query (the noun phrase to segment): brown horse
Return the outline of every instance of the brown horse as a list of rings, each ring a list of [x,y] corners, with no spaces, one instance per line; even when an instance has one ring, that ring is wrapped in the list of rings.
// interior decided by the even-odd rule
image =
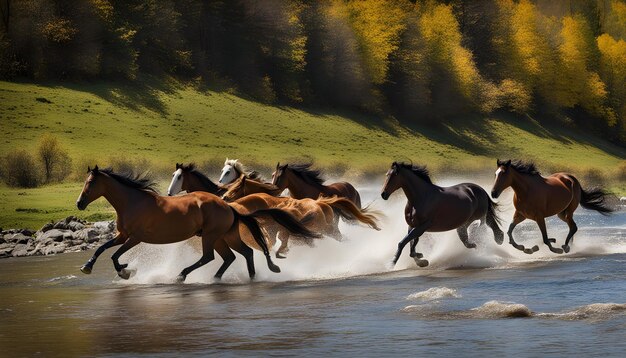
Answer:
[[[577,230],[577,226],[573,219],[573,214],[579,204],[588,209],[595,210],[606,216],[614,210],[606,205],[605,200],[609,194],[601,189],[583,190],[579,182],[573,175],[566,173],[556,173],[543,178],[533,163],[527,163],[520,161],[503,161],[497,160],[497,169],[495,173],[495,181],[491,194],[493,198],[498,198],[502,191],[511,186],[514,191],[513,203],[516,210],[508,230],[509,241],[514,247],[528,254],[538,251],[537,245],[530,249],[516,243],[512,234],[515,227],[527,218],[536,221],[543,237],[543,241],[553,253],[569,252],[572,239]],[[555,215],[568,224],[569,231],[562,249],[551,246],[556,240],[548,237],[544,218]]]
[[[419,267],[428,266],[428,261],[421,259],[423,255],[414,251],[420,236],[425,232],[440,232],[455,229],[464,245],[468,248],[475,248],[476,244],[469,242],[467,230],[470,224],[476,220],[481,220],[481,225],[485,223],[493,230],[495,242],[502,245],[503,233],[498,224],[498,219],[495,213],[497,205],[491,201],[486,191],[476,184],[470,183],[464,183],[449,187],[440,187],[433,184],[425,167],[402,163],[393,162],[387,174],[381,195],[384,200],[388,199],[390,195],[398,189],[402,188],[408,200],[405,210],[405,220],[409,226],[409,232],[399,243],[392,263],[396,263],[403,249],[409,241],[413,241],[410,247],[410,256],[414,258]]]
[[[289,188],[290,196],[297,199],[302,199],[307,198],[316,199],[321,195],[328,197],[335,196],[346,198],[351,201],[359,208],[361,208],[361,201],[359,193],[350,183],[344,182],[335,183],[328,185],[324,185],[324,179],[322,179],[319,171],[311,169],[312,164],[286,164],[281,166],[278,162],[276,169],[272,175],[272,183],[283,190]]]
[[[160,197],[154,188],[154,183],[144,178],[135,176],[131,173],[125,174],[114,173],[110,168],[100,170],[97,166],[92,170],[88,168],[88,176],[76,204],[79,210],[84,210],[88,204],[102,196],[113,206],[117,214],[117,236],[98,248],[92,258],[80,269],[84,273],[90,274],[94,264],[100,254],[109,247],[122,245],[112,256],[114,266],[120,278],[129,279],[130,273],[126,270],[127,264],[121,265],[118,260],[124,253],[141,242],[153,244],[163,244],[179,242],[196,235],[202,236],[202,257],[194,264],[182,270],[177,279],[182,282],[189,273],[214,259],[214,248],[225,261],[215,275],[219,279],[235,259],[231,248],[243,255],[246,259],[250,278],[254,277],[253,251],[240,240],[238,226],[239,221],[251,232],[258,246],[264,253],[271,271],[280,272],[279,268],[271,260],[266,242],[255,218],[267,215],[296,234],[308,237],[317,237],[286,211],[277,209],[263,210],[252,213],[242,214],[220,198],[210,193],[198,192],[182,196],[172,197]]]
[[[172,196],[177,194],[182,191],[186,191],[188,193],[196,191],[204,191],[219,196],[228,190],[224,187],[215,183],[197,169],[195,164],[191,163],[187,165],[176,163],[176,169],[172,175],[172,179],[167,192],[168,196]]]
[[[321,197],[314,199],[297,199],[289,197],[276,197],[282,190],[272,184],[260,183],[241,175],[230,187],[223,197],[227,201],[232,201],[233,206],[238,205],[242,206],[240,212],[252,212],[263,209],[276,208],[286,210],[306,225],[311,231],[318,232],[337,239],[341,238],[335,215],[341,216],[346,221],[358,221],[380,231],[377,222],[377,214],[365,209],[359,209],[349,199],[334,197],[329,198]],[[268,231],[270,239],[277,234],[282,243],[276,254],[276,258],[284,258],[283,254],[287,253],[290,233],[277,225],[269,224],[264,226]]]

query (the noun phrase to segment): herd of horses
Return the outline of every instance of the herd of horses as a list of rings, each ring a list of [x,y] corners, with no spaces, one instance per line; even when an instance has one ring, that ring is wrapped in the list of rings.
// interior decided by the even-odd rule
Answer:
[[[253,249],[263,252],[270,270],[279,273],[280,269],[272,260],[270,250],[279,238],[281,244],[275,254],[277,258],[286,258],[290,240],[310,245],[316,240],[327,236],[340,240],[339,220],[361,223],[379,231],[380,212],[362,206],[359,193],[351,183],[341,182],[326,185],[319,170],[313,170],[311,164],[277,164],[270,183],[265,182],[257,172],[247,170],[239,161],[227,159],[218,182],[214,183],[193,164],[184,165],[177,163],[166,196],[159,195],[152,180],[130,173],[117,173],[110,169],[88,168],[88,176],[76,204],[81,211],[99,197],[104,197],[115,209],[117,216],[117,235],[99,247],[80,270],[89,275],[98,257],[108,248],[121,245],[112,256],[114,267],[120,277],[126,280],[131,276],[126,264],[120,264],[119,257],[139,243],[164,244],[179,242],[195,236],[201,237],[202,255],[198,261],[182,270],[176,279],[181,283],[189,273],[213,260],[215,251],[222,257],[223,263],[214,276],[220,278],[236,258],[233,249],[245,258],[250,279],[255,277]],[[405,246],[410,243],[410,255],[421,268],[430,264],[416,249],[420,236],[427,232],[440,232],[456,229],[460,239],[467,248],[475,248],[476,244],[469,239],[468,226],[478,220],[492,229],[497,244],[503,244],[504,236],[497,213],[497,205],[483,188],[472,182],[442,188],[433,183],[426,167],[394,161],[387,172],[381,195],[384,200],[400,188],[406,194],[407,202],[404,213],[409,232],[398,244],[392,263],[397,262]],[[496,198],[509,186],[514,190],[513,204],[516,210],[507,232],[511,246],[528,254],[538,251],[538,246],[527,248],[513,240],[513,229],[527,218],[537,222],[545,244],[554,253],[568,252],[577,228],[572,216],[579,204],[606,215],[613,211],[606,199],[610,194],[599,188],[584,190],[573,174],[557,173],[543,178],[532,162],[498,160],[491,197]],[[545,218],[556,215],[569,225],[569,232],[561,248],[552,245],[557,241],[547,236]],[[290,196],[280,196],[286,188]]]

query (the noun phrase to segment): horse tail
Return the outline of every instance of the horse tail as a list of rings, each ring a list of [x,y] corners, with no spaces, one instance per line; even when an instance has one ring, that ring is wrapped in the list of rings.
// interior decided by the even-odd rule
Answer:
[[[597,211],[601,214],[607,216],[616,210],[610,207],[606,201],[607,198],[613,195],[601,188],[593,188],[586,190],[582,189],[581,185],[581,198],[580,203],[584,208]]]
[[[292,234],[300,238],[306,243],[310,245],[312,239],[321,238],[321,234],[310,230],[304,225],[311,221],[311,216],[306,216],[300,221],[286,210],[275,208],[269,208],[256,211],[250,215],[254,217],[263,216],[269,216],[277,223],[285,228]]]
[[[256,242],[261,248],[265,256],[267,261],[268,267],[272,272],[278,273],[280,272],[280,268],[272,262],[267,243],[267,241],[261,229],[257,220],[255,219],[254,214],[243,214],[231,207],[236,218],[248,228]]]
[[[501,219],[496,213],[498,210],[499,205],[495,202],[494,202],[487,196],[488,205],[487,209],[486,218],[486,222],[489,227],[493,230],[495,240],[497,244],[502,244],[504,238],[504,234],[500,226],[502,223]]]
[[[346,221],[351,222],[358,221],[365,224],[374,229],[380,231],[378,224],[378,218],[382,213],[372,210],[367,207],[361,209],[351,201],[345,198],[334,196],[330,198],[320,198],[316,201],[329,205],[335,213]]]

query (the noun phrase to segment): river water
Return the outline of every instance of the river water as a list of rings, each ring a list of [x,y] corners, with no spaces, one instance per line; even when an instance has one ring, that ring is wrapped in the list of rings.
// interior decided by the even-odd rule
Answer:
[[[465,249],[454,232],[426,235],[417,247],[432,265],[419,269],[408,255],[408,248],[394,269],[389,264],[397,242],[407,230],[402,218],[404,199],[399,192],[387,202],[376,201],[373,205],[386,213],[382,232],[341,224],[346,240],[321,239],[314,247],[294,246],[285,260],[274,260],[283,269],[279,275],[269,272],[261,255],[256,253],[257,279],[250,283],[243,258],[239,257],[219,283],[211,278],[221,263],[220,259],[189,275],[186,284],[172,283],[179,271],[200,257],[194,246],[187,243],[160,246],[140,245],[121,258],[135,271],[128,282],[117,278],[109,258],[112,251],[102,256],[91,275],[83,275],[78,269],[93,252],[0,260],[0,356],[99,356],[262,355],[330,355],[371,356],[440,354],[446,356],[559,356],[584,355],[623,356],[626,345],[626,211],[607,218],[579,208],[575,218],[580,229],[569,254],[555,255],[542,245],[537,227],[532,221],[519,226],[515,233],[523,244],[539,244],[540,251],[532,255],[520,253],[507,244],[496,245],[490,232],[474,226],[470,235],[479,247],[474,250]],[[562,244],[568,228],[556,218],[548,219],[548,232]],[[376,199],[377,190],[364,191],[365,201]],[[501,214],[508,221],[512,215],[510,208]],[[510,202],[510,193],[500,200]]]

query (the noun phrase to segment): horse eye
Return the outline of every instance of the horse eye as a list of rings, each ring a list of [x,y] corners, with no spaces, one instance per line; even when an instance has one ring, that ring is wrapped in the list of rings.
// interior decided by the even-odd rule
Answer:
[[[230,174],[230,170],[229,169],[226,173],[227,175]]]
[[[182,177],[178,177],[177,180],[180,180],[181,178]]]

